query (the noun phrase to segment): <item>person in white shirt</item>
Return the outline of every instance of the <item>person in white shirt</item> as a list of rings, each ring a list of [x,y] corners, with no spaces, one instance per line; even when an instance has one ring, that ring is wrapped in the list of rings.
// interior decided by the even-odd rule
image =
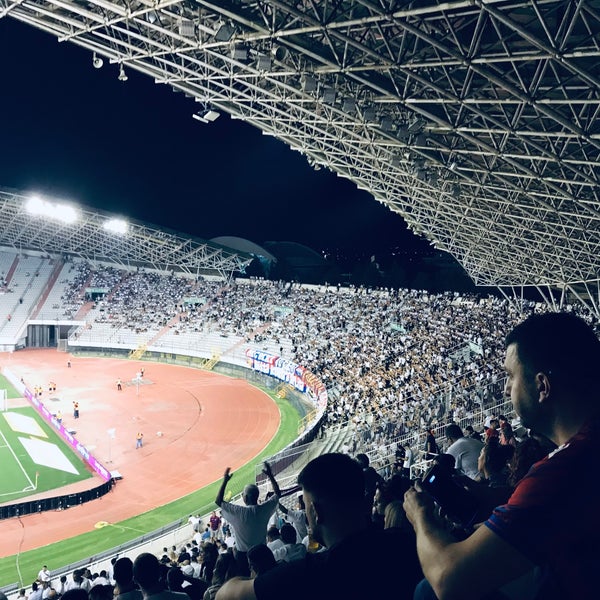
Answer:
[[[461,428],[455,424],[451,424],[446,427],[446,437],[450,443],[446,453],[452,455],[455,460],[455,470],[475,481],[479,474],[478,465],[478,459],[484,444],[473,438],[464,437]]]
[[[44,565],[37,575],[37,579],[39,583],[48,582],[51,580],[51,575],[46,565]]]
[[[105,570],[101,570],[99,576],[95,578],[94,578],[92,582],[91,583],[91,587],[93,587],[97,585],[110,585],[110,583],[108,579],[107,574]]]
[[[43,591],[41,587],[42,586],[39,586],[37,582],[33,582],[31,587],[32,591],[30,595],[29,596],[29,600],[42,600],[42,595]]]
[[[290,523],[285,523],[281,529],[281,540],[283,543],[283,547],[276,549],[273,553],[274,557],[277,562],[291,562],[305,558],[308,549],[301,543],[297,543],[297,535],[296,530]]]
[[[285,543],[281,540],[279,528],[272,526],[267,531],[267,546],[272,552],[283,547]]]

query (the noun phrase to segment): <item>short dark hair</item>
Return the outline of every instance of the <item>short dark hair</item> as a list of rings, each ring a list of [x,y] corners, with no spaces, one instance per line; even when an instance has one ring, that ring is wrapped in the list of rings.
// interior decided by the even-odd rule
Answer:
[[[532,315],[513,329],[506,338],[506,347],[515,344],[517,355],[524,368],[531,373],[542,372],[551,377],[554,382],[583,389],[597,373],[600,366],[600,342],[593,330],[584,320],[570,313],[546,313]]]
[[[61,598],[68,600],[88,600],[89,598],[88,592],[82,588],[73,588],[68,590],[63,594]]]
[[[159,561],[155,555],[148,553],[143,553],[137,556],[133,564],[133,576],[136,583],[143,589],[150,589],[158,585],[160,581],[160,572]]]
[[[297,538],[297,534],[296,530],[292,525],[288,523],[284,523],[281,528],[281,540],[286,544],[292,544],[296,543]]]
[[[248,549],[247,557],[250,568],[252,568],[259,575],[277,566],[277,563],[271,550],[264,544],[259,544]]]
[[[356,456],[356,460],[363,469],[367,468],[369,466],[370,462],[370,461],[367,455],[363,453],[361,453]]]
[[[359,502],[364,502],[365,488],[364,474],[359,464],[349,456],[341,453],[328,453],[319,456],[311,461],[303,468],[298,477],[298,484],[322,502],[336,502],[340,501],[344,504]]]
[[[113,572],[113,577],[116,582],[121,585],[128,584],[132,582],[133,578],[133,563],[130,558],[126,557],[121,557],[114,563]]]
[[[458,439],[464,437],[462,429],[456,424],[447,425],[445,430],[445,434],[447,438]]]

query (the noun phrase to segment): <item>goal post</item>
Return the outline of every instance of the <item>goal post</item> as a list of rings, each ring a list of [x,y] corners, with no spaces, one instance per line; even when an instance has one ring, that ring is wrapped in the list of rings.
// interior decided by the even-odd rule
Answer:
[[[0,412],[4,412],[8,410],[7,394],[7,390],[5,389],[0,389]]]
[[[60,352],[67,352],[68,348],[68,340],[67,338],[63,338],[58,340],[57,350]]]

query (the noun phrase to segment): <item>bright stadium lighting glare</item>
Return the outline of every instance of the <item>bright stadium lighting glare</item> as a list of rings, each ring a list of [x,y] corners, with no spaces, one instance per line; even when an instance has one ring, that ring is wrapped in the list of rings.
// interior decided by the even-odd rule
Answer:
[[[111,219],[104,222],[103,227],[106,230],[115,233],[123,235],[127,233],[128,229],[128,223],[124,220],[114,218],[116,219]]]
[[[37,196],[32,196],[26,204],[26,210],[32,214],[36,215],[43,216],[69,224],[74,223],[78,218],[78,213],[73,207],[65,204],[60,204],[49,202]]]

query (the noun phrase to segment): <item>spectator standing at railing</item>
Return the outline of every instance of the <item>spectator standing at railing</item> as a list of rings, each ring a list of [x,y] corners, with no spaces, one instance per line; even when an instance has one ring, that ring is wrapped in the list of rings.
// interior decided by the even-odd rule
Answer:
[[[215,502],[221,509],[223,517],[229,522],[235,533],[235,547],[234,552],[238,567],[238,574],[249,575],[249,570],[247,558],[247,552],[252,546],[266,542],[267,525],[270,518],[277,508],[281,494],[279,487],[269,464],[264,462],[264,472],[270,480],[274,494],[262,504],[258,504],[259,490],[257,486],[253,484],[246,485],[242,495],[244,505],[238,505],[224,501],[225,488],[232,476],[229,466],[225,471],[222,483],[217,495]]]
[[[439,448],[437,444],[433,429],[429,427],[426,431],[426,438],[424,446],[425,458],[427,460],[431,460],[440,453]]]
[[[413,541],[404,540],[393,530],[382,531],[371,528],[364,507],[365,486],[363,472],[358,463],[347,455],[334,453],[322,455],[312,460],[301,472],[297,479],[303,490],[310,531],[314,540],[328,548],[323,552],[309,553],[302,559],[280,565],[255,578],[235,578],[225,584],[217,595],[217,600],[280,600],[332,600],[337,599],[356,600],[393,598],[397,600],[412,600],[413,590],[420,574]],[[406,566],[407,562],[416,563],[417,573]],[[412,552],[414,561],[408,560]]]
[[[414,462],[414,454],[412,449],[408,443],[403,446],[404,450],[404,457],[402,467],[402,475],[407,478],[410,478],[411,467],[413,466]]]
[[[600,435],[600,392],[596,381],[600,362],[600,342],[591,328],[583,320],[566,313],[533,314],[516,327],[506,338],[505,370],[508,376],[505,391],[523,425],[554,442],[558,448],[533,466],[518,484],[507,503],[495,509],[490,518],[464,541],[455,542],[436,520],[432,502],[419,487],[406,492],[404,506],[417,535],[417,547],[423,571],[431,588],[424,581],[417,590],[414,598],[431,598],[431,589],[439,599],[452,598],[474,599],[486,597],[506,584],[533,573],[528,589],[522,588],[518,597],[549,600],[592,598],[598,594],[596,567],[600,562],[600,547],[597,542],[600,537],[600,487],[597,480],[597,446]]]
[[[456,424],[451,424],[446,427],[445,434],[450,445],[445,452],[451,455],[455,458],[455,469],[460,473],[467,476],[471,479],[476,480],[479,474],[478,463],[479,456],[484,445],[483,443],[472,438],[465,437],[460,427]]]
[[[300,540],[304,539],[308,533],[307,524],[306,513],[303,495],[299,494],[297,500],[297,509],[288,509],[281,503],[279,503],[279,509],[285,514],[287,518],[294,527]]]

